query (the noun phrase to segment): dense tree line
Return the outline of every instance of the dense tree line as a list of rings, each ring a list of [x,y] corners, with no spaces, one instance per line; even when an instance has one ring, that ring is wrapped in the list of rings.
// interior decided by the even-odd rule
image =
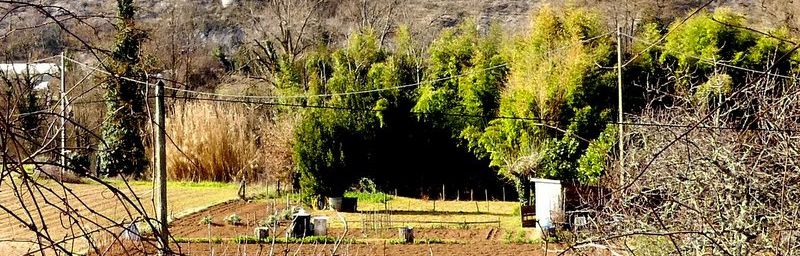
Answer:
[[[264,120],[296,120],[275,117],[300,115],[291,143],[280,143],[291,148],[296,179],[307,195],[339,195],[362,176],[372,178],[385,190],[397,189],[407,195],[437,195],[430,190],[444,184],[460,187],[495,187],[506,184],[516,186],[519,193],[525,194],[529,177],[561,179],[587,184],[604,184],[616,182],[606,174],[616,169],[617,153],[615,32],[607,26],[615,18],[592,9],[544,6],[531,15],[531,26],[519,33],[472,22],[444,29],[430,43],[413,36],[410,28],[381,21],[377,28],[364,21],[342,43],[325,36],[314,1],[297,6],[268,6],[278,20],[255,18],[259,33],[248,31],[254,42],[240,45],[235,51],[221,46],[192,50],[184,67],[169,71],[177,87],[249,94],[272,94],[290,97],[269,111]],[[636,39],[623,36],[624,71],[625,113],[630,117],[680,106],[696,110],[733,111],[732,115],[715,119],[715,124],[737,127],[755,127],[759,110],[757,106],[732,108],[732,102],[749,99],[730,95],[744,87],[761,70],[791,76],[797,69],[798,54],[793,51],[791,29],[780,27],[759,32],[746,28],[754,25],[743,15],[721,8],[713,12],[702,11],[686,20],[644,15],[638,22],[622,30]],[[109,175],[142,175],[147,163],[142,135],[145,118],[142,85],[110,75],[103,80],[106,106],[102,127],[103,143],[95,143],[101,159],[100,170]],[[154,30],[151,38],[136,25],[133,1],[119,0],[116,39],[102,66],[118,75],[145,81],[144,70],[159,72],[168,66],[169,56],[156,54],[169,48],[173,58],[177,57],[175,39],[166,35],[184,28],[175,24]],[[211,82],[243,83],[249,79],[266,82],[242,89],[197,84]],[[300,11],[303,19],[282,27],[273,27],[294,15],[285,10]],[[37,109],[30,99],[20,109]],[[347,93],[371,90],[375,92],[354,94]]]
[[[479,173],[490,170],[525,194],[529,177],[553,178],[591,184],[614,181],[603,175],[616,168],[616,105],[615,40],[599,13],[585,9],[560,9],[542,8],[534,16],[530,33],[510,37],[498,29],[480,31],[471,23],[446,30],[422,52],[402,30],[390,50],[380,46],[371,29],[352,34],[346,46],[339,49],[321,47],[311,53],[293,70],[306,76],[306,82],[297,82],[292,92],[313,95],[393,88],[399,85],[420,83],[412,88],[390,89],[364,94],[309,98],[304,104],[315,107],[305,109],[296,137],[294,158],[300,177],[300,185],[308,195],[339,195],[360,177],[372,177],[388,188],[397,187],[426,173],[434,173],[436,183],[460,176],[448,167],[468,163]],[[636,30],[636,40],[626,40],[626,59],[634,58],[624,69],[625,112],[630,115],[680,104],[700,109],[727,103],[726,95],[743,85],[752,72],[715,65],[713,61],[760,71],[774,65],[773,72],[783,74],[794,73],[797,53],[780,59],[791,50],[790,44],[780,39],[790,37],[785,29],[777,29],[766,35],[744,29],[748,24],[744,16],[724,9],[713,12],[703,12],[682,23],[664,24],[656,20],[643,22]],[[723,120],[730,125],[748,126],[749,113],[739,113],[743,120]],[[280,79],[293,76],[279,71]],[[448,155],[439,149],[461,153]],[[437,157],[424,157],[433,152]]]

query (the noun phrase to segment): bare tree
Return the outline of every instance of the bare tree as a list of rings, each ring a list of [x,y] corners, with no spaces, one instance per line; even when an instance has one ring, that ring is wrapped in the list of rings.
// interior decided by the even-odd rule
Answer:
[[[156,220],[149,217],[145,205],[123,178],[123,185],[110,183],[86,170],[87,166],[74,164],[69,160],[66,165],[52,160],[62,157],[64,153],[56,145],[58,131],[64,130],[68,124],[72,129],[82,131],[104,143],[101,137],[94,132],[96,130],[48,105],[32,112],[17,107],[24,101],[23,92],[18,85],[27,82],[27,77],[3,75],[0,85],[4,92],[0,97],[3,111],[0,115],[0,171],[0,187],[4,200],[0,205],[0,216],[13,222],[4,224],[4,228],[12,228],[13,232],[0,232],[0,246],[10,243],[22,244],[21,248],[28,248],[18,253],[47,255],[52,254],[71,254],[87,250],[92,253],[101,254],[112,244],[128,248],[132,252],[153,244],[145,239],[135,243],[124,240],[123,234],[135,225],[152,228]],[[94,29],[87,20],[103,15],[78,15],[63,7],[43,4],[32,1],[0,1],[0,24],[4,24],[3,39],[12,38],[23,32],[38,29],[43,26],[29,24],[45,24],[55,26],[69,39],[78,42],[79,49],[93,56],[101,64],[107,52],[93,45],[89,39],[79,36],[81,28]],[[97,184],[104,202],[120,207],[115,211],[104,211],[94,202],[87,200],[87,195],[74,190],[73,179],[67,179],[64,173],[87,173],[84,179]],[[36,117],[45,131],[38,137],[26,131],[24,117]],[[66,126],[60,123],[61,118],[66,119]]]
[[[800,194],[800,166],[796,160],[800,155],[800,84],[793,78],[776,77],[765,73],[754,73],[735,91],[700,104],[691,99],[675,97],[677,102],[665,108],[647,107],[641,115],[634,117],[627,133],[626,166],[623,172],[626,180],[613,189],[609,203],[600,212],[592,225],[595,229],[580,236],[568,252],[589,246],[626,254],[641,254],[666,253],[681,255],[700,254],[727,255],[794,255],[800,251],[800,204],[796,199]]]

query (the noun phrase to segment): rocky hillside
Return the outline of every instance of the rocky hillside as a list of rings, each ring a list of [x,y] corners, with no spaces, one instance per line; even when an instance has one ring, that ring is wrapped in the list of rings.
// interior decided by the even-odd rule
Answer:
[[[222,53],[230,57],[239,53],[242,45],[253,45],[282,37],[298,38],[298,30],[303,35],[292,42],[291,51],[301,51],[322,42],[336,44],[343,42],[352,31],[368,26],[373,28],[389,43],[396,28],[402,25],[408,26],[416,42],[423,46],[437,36],[442,29],[470,21],[483,28],[491,24],[498,24],[511,34],[525,32],[529,26],[531,13],[544,5],[561,6],[580,6],[600,10],[611,31],[618,23],[628,30],[639,22],[656,19],[666,24],[705,4],[707,0],[514,0],[135,0],[138,10],[140,27],[149,33],[145,48],[147,54],[161,56],[161,69],[184,69],[186,79],[208,80],[191,74],[206,74],[210,72],[196,68],[214,66],[216,70],[221,69],[212,53]],[[82,42],[75,42],[75,37],[65,35],[59,27],[52,24],[48,25],[45,17],[35,10],[29,9],[0,20],[0,33],[11,28],[15,36],[0,37],[0,45],[4,45],[0,58],[18,60],[33,56],[51,56],[60,53],[66,44],[75,49],[84,49]],[[113,19],[116,9],[116,0],[28,0],[35,3],[61,7],[83,17],[81,23],[71,19],[64,19],[68,27],[88,44],[103,49],[110,49],[114,36]],[[781,0],[717,0],[706,6],[708,10],[724,7],[747,14],[751,24],[768,25],[787,25],[797,35],[799,3],[786,3]],[[16,31],[20,27],[35,28]]]
[[[570,5],[585,6],[598,9],[607,14],[610,24],[617,20],[635,20],[656,18],[668,21],[704,4],[706,0],[684,0],[662,1],[640,0],[561,0],[547,1],[523,0],[373,0],[369,1],[355,0],[329,0],[317,7],[320,21],[334,38],[341,37],[372,18],[371,25],[380,28],[388,21],[390,25],[407,24],[419,35],[433,35],[442,28],[451,27],[467,20],[472,20],[482,27],[494,21],[509,30],[523,30],[527,28],[530,13],[542,5]],[[232,45],[258,37],[255,26],[262,26],[266,24],[254,24],[252,16],[267,18],[272,14],[261,9],[269,9],[269,1],[259,0],[138,0],[141,19],[151,30],[168,25],[169,20],[191,19],[196,31],[205,40],[213,44]],[[719,0],[712,3],[708,8],[712,9],[724,6],[747,14],[762,23],[787,23],[794,26],[794,10],[799,8],[794,4],[776,0]],[[77,0],[39,0],[41,2],[58,6],[83,14],[99,14],[110,15],[114,13],[115,1]],[[294,2],[312,2],[306,0]]]

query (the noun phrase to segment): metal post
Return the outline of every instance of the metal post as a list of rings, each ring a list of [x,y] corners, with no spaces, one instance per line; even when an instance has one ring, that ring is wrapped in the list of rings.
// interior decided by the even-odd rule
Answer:
[[[622,45],[621,27],[617,24],[617,60],[618,94],[618,121],[619,129],[618,133],[619,137],[620,165],[620,186],[622,186],[624,179],[624,138],[623,140],[624,135],[623,124],[624,120],[622,104],[622,98],[623,96],[622,91],[623,87],[622,76],[622,50],[621,43]]]
[[[487,212],[491,211],[490,210],[490,201],[488,195],[488,189],[485,189],[485,199],[487,207]]]
[[[157,190],[156,205],[157,217],[159,222],[158,229],[158,243],[159,255],[166,255],[169,251],[168,247],[167,202],[166,153],[165,115],[164,86],[163,81],[159,81],[156,86],[155,95],[156,93],[155,121],[154,132],[156,132],[155,141],[155,147],[156,151],[155,158],[155,179]]]
[[[60,179],[63,180],[63,179],[67,164],[66,147],[66,135],[67,111],[68,105],[66,97],[66,74],[65,57],[66,53],[62,52],[60,56],[60,99],[61,114],[60,145],[60,162],[61,166]]]

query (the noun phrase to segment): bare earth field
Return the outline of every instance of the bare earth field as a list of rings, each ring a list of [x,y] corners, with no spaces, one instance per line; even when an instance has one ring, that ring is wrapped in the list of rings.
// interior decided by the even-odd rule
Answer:
[[[545,255],[544,243],[533,243],[529,231],[518,228],[520,218],[513,214],[516,202],[480,202],[460,201],[437,201],[437,211],[433,211],[433,202],[401,197],[390,200],[388,204],[359,202],[360,213],[336,213],[332,211],[311,211],[313,216],[330,216],[329,237],[340,237],[345,230],[340,215],[347,221],[346,241],[336,250],[338,255]],[[269,244],[239,244],[233,240],[237,237],[253,235],[253,229],[272,212],[285,208],[285,199],[267,199],[248,202],[237,201],[210,207],[202,211],[190,214],[171,223],[171,234],[182,241],[193,240],[197,242],[179,244],[179,248],[172,248],[188,255],[270,255],[270,250],[277,255],[332,255],[333,244],[277,244],[273,247]],[[399,236],[397,228],[402,226],[413,226],[417,244],[396,244]],[[115,255],[122,255],[133,250],[140,250],[141,246],[132,245],[125,248],[118,246],[113,249]],[[242,219],[242,225],[225,224],[224,218],[237,213]],[[201,224],[201,220],[206,216],[212,217],[212,225]],[[548,248],[551,254],[555,255],[559,246],[551,243]],[[389,209],[390,214],[374,212]],[[470,224],[473,222],[493,222],[489,223]],[[207,241],[221,240],[213,244]]]
[[[532,239],[532,230],[519,228],[519,217],[515,214],[517,203],[493,201],[436,201],[434,211],[434,201],[397,197],[385,204],[374,202],[359,202],[359,213],[338,213],[327,210],[319,211],[311,210],[312,216],[329,216],[328,237],[340,237],[345,231],[344,219],[347,223],[346,239],[336,251],[340,255],[545,255],[545,245]],[[286,199],[262,199],[250,201],[232,201],[236,196],[236,184],[212,184],[174,183],[169,186],[169,198],[171,217],[170,231],[172,236],[182,242],[171,247],[187,255],[270,255],[270,249],[277,255],[332,255],[332,243],[288,244],[242,244],[235,242],[236,238],[253,235],[253,229],[274,212],[286,208]],[[117,222],[127,220],[130,207],[118,202],[107,189],[97,184],[73,184],[66,186],[78,197],[68,196],[79,212],[83,212],[100,223],[104,223],[100,215],[107,216]],[[21,226],[9,215],[4,213],[0,217],[0,255],[21,255],[36,246],[29,241],[34,237],[33,233]],[[33,218],[42,218],[49,226],[48,230],[53,237],[69,235],[69,225],[59,225],[66,220],[57,208],[44,205],[41,214],[35,213]],[[139,255],[155,253],[154,248],[146,248],[140,243],[126,243],[125,247],[111,241],[97,240],[111,249],[102,255]],[[137,196],[148,213],[153,213],[151,184],[144,182],[132,183],[133,193],[125,193]],[[414,226],[416,244],[398,244],[398,227]],[[0,201],[6,206],[21,206],[20,201],[5,187],[0,193]],[[84,238],[65,245],[72,246],[77,251],[86,251],[87,244]],[[240,216],[243,222],[238,225],[227,224],[224,219],[233,214]],[[549,244],[547,248],[549,255],[557,253],[559,245]],[[212,219],[211,226],[201,223],[206,215]],[[24,196],[23,202],[28,205],[33,203],[30,196]],[[87,204],[81,207],[76,198],[80,198]]]
[[[65,189],[51,181],[41,181],[41,189],[33,189],[33,193],[26,192],[18,195],[14,191],[10,182],[0,183],[0,204],[25,220],[32,218],[40,233],[48,233],[55,241],[67,237],[71,237],[72,230],[79,234],[78,226],[95,229],[99,226],[105,226],[117,223],[130,221],[132,216],[137,217],[141,216],[131,205],[138,205],[150,215],[154,212],[152,200],[152,185],[148,182],[132,182],[130,190],[120,182],[111,182],[133,200],[135,204],[125,203],[113,194],[111,190],[99,184],[67,184]],[[171,220],[192,212],[236,198],[237,186],[232,184],[172,183],[168,186],[168,209]],[[33,242],[37,235],[5,211],[0,211],[0,255],[21,255],[38,246]],[[62,245],[77,252],[85,251],[88,244],[85,238],[66,240]],[[66,203],[82,218],[74,219],[63,213]],[[96,237],[97,241],[102,242],[102,237]],[[24,212],[31,212],[29,216]]]
[[[533,256],[548,255],[558,255],[558,251],[550,249],[545,255],[543,245],[521,244],[485,243],[453,244],[420,244],[404,245],[377,243],[355,244],[343,244],[337,250],[335,255],[388,255],[392,256],[419,255],[464,255],[468,256],[489,255],[529,255]],[[211,244],[195,243],[187,244],[180,244],[180,253],[187,255],[214,255],[218,256],[249,255],[255,256],[260,255],[332,255],[334,245],[328,244],[276,244],[270,253],[270,244]],[[118,248],[110,251],[109,255],[142,255],[142,251],[134,247],[128,247],[126,252]],[[151,247],[146,254],[155,254]],[[604,254],[591,254],[595,256]]]

